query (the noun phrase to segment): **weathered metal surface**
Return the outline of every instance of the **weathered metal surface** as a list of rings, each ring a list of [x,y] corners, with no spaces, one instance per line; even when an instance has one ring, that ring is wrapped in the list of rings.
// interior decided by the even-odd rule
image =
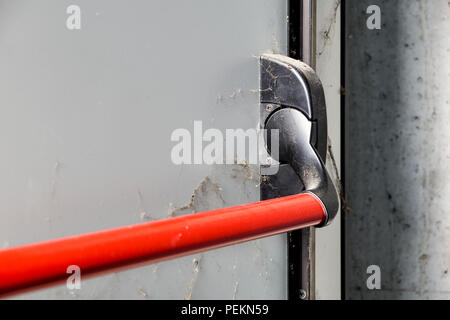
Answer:
[[[450,48],[450,7],[448,1],[388,0],[374,2],[381,8],[381,30],[368,30],[365,23],[369,16],[366,11],[373,1],[350,0],[346,2],[347,36],[347,84],[345,89],[347,102],[348,128],[346,163],[348,200],[349,209],[346,213],[346,261],[347,297],[353,299],[421,299],[450,298],[450,250],[450,222],[448,199],[450,195],[449,164],[450,155],[449,138],[450,64],[449,60]],[[367,290],[366,281],[369,276],[366,272],[369,265],[378,265],[381,270],[381,290]]]

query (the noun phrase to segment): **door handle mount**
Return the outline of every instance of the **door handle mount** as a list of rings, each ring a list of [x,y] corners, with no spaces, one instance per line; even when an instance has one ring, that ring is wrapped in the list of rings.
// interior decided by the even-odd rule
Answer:
[[[324,91],[320,80],[314,70],[302,62],[280,55],[262,55],[260,62],[260,82],[261,126],[267,130],[266,144],[268,153],[281,164],[278,173],[263,180],[267,182],[261,189],[262,196],[272,198],[281,197],[296,193],[307,192],[317,197],[323,204],[327,217],[322,226],[328,225],[335,217],[339,209],[339,199],[337,191],[325,166],[328,139],[327,130],[327,117]],[[272,153],[272,134],[275,129],[278,135],[278,152]],[[292,173],[296,173],[294,179]]]

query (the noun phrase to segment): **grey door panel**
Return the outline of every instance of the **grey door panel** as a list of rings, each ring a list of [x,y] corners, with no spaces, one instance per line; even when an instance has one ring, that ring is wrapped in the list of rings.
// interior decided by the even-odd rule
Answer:
[[[75,1],[81,9],[81,30],[68,30],[66,9],[73,1],[0,1],[0,171],[0,246],[5,247],[164,218],[259,200],[259,168],[242,163],[234,165],[174,165],[171,160],[171,133],[180,127],[192,131],[194,120],[202,121],[204,128],[231,129],[258,128],[259,97],[258,56],[263,53],[286,53],[286,0],[172,1]],[[143,299],[212,299],[216,298],[277,299],[286,297],[286,236],[278,236],[92,279],[82,279],[82,290],[68,290],[64,285],[23,295],[18,298]]]

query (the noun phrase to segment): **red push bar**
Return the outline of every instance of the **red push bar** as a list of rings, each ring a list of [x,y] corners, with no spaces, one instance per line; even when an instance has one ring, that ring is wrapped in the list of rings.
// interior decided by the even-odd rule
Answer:
[[[194,214],[103,231],[0,250],[0,295],[6,294],[67,279],[69,275],[66,273],[68,266],[75,265],[80,268],[82,276],[128,267],[138,264],[156,262],[277,234],[321,224],[326,220],[326,213],[321,201],[312,194],[306,193],[298,195]]]

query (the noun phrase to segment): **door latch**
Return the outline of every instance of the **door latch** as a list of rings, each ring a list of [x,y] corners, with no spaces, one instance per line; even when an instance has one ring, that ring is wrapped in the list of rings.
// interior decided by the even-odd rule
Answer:
[[[278,172],[273,175],[268,175],[262,180],[261,191],[262,200],[287,196],[303,192],[307,192],[313,194],[323,203],[327,217],[322,226],[329,224],[337,214],[339,207],[339,198],[335,187],[325,167],[328,137],[327,132],[327,118],[324,91],[320,80],[312,68],[302,62],[280,55],[262,55],[260,62],[260,79],[261,127],[267,131],[266,143],[268,152],[279,164]],[[272,136],[275,129],[278,135],[278,152],[272,152]]]

